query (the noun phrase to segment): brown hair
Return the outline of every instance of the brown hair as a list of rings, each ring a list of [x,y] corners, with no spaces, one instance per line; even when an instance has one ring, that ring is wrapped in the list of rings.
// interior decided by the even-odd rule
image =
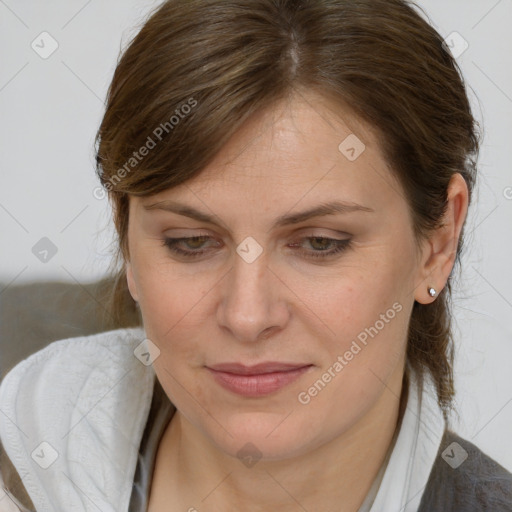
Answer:
[[[411,213],[417,243],[440,225],[447,203],[447,188],[453,173],[460,173],[468,185],[470,200],[476,177],[476,164],[479,148],[478,125],[472,115],[460,69],[439,35],[415,9],[415,3],[399,0],[167,0],[152,14],[119,59],[109,91],[106,111],[97,135],[97,173],[108,192],[119,242],[111,309],[122,325],[127,307],[133,308],[122,263],[128,255],[127,238],[129,196],[146,196],[172,188],[196,176],[251,115],[289,96],[293,91],[313,89],[346,105],[376,130],[385,158],[402,185]],[[453,407],[453,342],[451,328],[451,277],[433,304],[414,303],[409,326],[407,360],[418,374],[422,386],[425,371],[430,372],[436,385],[439,403],[446,418]],[[459,265],[464,236],[461,232],[456,259]]]

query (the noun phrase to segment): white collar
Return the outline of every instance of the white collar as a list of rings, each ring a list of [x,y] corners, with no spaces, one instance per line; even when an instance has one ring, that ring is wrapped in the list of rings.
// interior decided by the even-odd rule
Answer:
[[[446,424],[441,409],[438,404],[434,385],[431,376],[426,373],[422,394],[419,394],[417,375],[410,367],[409,375],[410,379],[408,396],[406,409],[403,416],[401,426],[375,498],[368,512],[378,512],[392,510],[399,512],[417,512],[441,443]]]
[[[0,426],[0,436],[6,452],[20,475],[37,511],[46,512],[62,509],[77,511],[101,510],[107,512],[128,510],[140,445],[150,408],[155,376],[152,366],[146,366],[134,356],[134,351],[146,337],[143,328],[115,330],[94,335],[57,341],[23,361],[7,374],[0,387],[0,411],[4,414]],[[408,399],[400,430],[371,508],[364,507],[359,511],[379,512],[386,510],[415,512],[418,508],[444,432],[445,424],[430,377],[426,377],[423,393],[419,398],[415,374],[411,370]],[[51,462],[45,470],[42,466]]]

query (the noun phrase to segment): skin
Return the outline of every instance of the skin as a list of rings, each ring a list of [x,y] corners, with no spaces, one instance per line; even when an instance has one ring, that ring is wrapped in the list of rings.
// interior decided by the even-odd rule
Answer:
[[[415,300],[425,304],[435,300],[426,291],[431,285],[439,292],[446,283],[454,263],[458,238],[467,213],[468,191],[462,176],[455,174],[450,184],[444,225],[419,247],[415,246],[410,215],[403,190],[388,168],[371,127],[324,97],[311,93],[294,95],[274,108],[256,114],[240,129],[196,179],[148,198],[130,197],[127,274],[130,293],[139,304],[148,338],[161,350],[154,364],[156,375],[177,410],[163,436],[158,449],[149,506],[150,512],[199,510],[294,511],[356,511],[364,499],[386,455],[397,426],[409,318]],[[219,386],[204,365],[235,361],[250,365],[265,361],[300,362],[314,366],[296,381],[271,395],[255,398],[242,397]],[[308,404],[299,403],[298,394],[309,389],[365,329],[374,325],[397,302],[402,308],[379,331]],[[375,210],[314,217],[299,224],[271,228],[275,219],[284,214],[302,211],[333,199],[357,203]],[[148,206],[164,200],[177,200],[215,217],[216,225]],[[163,237],[188,237],[205,235],[211,238],[179,244],[183,250],[207,252],[189,261],[162,245]],[[351,239],[351,248],[325,259],[308,256],[336,247],[308,237]],[[365,143],[365,150],[352,162],[337,147],[351,133]],[[248,264],[235,250],[250,235],[264,250],[256,260]],[[236,455],[247,442],[255,446],[262,457],[250,468]]]

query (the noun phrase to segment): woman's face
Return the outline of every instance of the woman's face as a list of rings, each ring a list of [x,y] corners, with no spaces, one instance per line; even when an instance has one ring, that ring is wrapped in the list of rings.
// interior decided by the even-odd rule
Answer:
[[[139,302],[147,336],[161,351],[153,366],[166,393],[188,423],[226,453],[236,456],[248,451],[270,459],[285,458],[302,454],[348,432],[380,404],[398,403],[404,366],[407,330],[416,288],[428,284],[421,281],[409,210],[400,185],[391,174],[371,132],[347,113],[311,93],[306,99],[298,96],[274,109],[259,114],[246,123],[196,179],[148,198],[130,197],[128,282],[133,297]],[[215,372],[217,365],[238,363],[261,375],[240,375],[245,369],[228,368]],[[347,203],[346,211],[329,209],[330,203]],[[165,246],[164,239],[198,237]],[[256,369],[247,367],[270,362],[279,366]],[[303,213],[323,208],[312,217]]]

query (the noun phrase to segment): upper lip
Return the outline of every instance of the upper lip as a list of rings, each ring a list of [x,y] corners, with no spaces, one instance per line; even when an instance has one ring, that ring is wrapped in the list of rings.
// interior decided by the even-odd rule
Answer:
[[[251,366],[238,363],[221,363],[207,367],[213,370],[242,375],[255,375],[268,373],[289,371],[305,367],[311,365],[306,363],[293,363],[271,362],[266,362]]]

